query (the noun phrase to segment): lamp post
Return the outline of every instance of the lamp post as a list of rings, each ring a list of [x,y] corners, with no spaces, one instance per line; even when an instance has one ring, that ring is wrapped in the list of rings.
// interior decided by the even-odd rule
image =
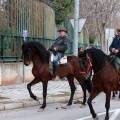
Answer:
[[[78,56],[78,33],[79,19],[79,0],[75,0],[74,13],[74,35],[73,48],[73,54],[77,56]]]

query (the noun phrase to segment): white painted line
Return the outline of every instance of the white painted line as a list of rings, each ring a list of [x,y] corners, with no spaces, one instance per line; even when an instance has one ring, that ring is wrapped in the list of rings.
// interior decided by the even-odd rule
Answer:
[[[114,113],[111,117],[110,120],[115,120],[120,112],[120,108],[118,111],[117,109],[115,113],[114,111]]]
[[[76,120],[85,120],[91,118],[92,118],[92,116],[89,116],[82,118]],[[117,113],[115,112],[118,111],[120,112],[120,109],[117,109],[109,111],[109,113],[113,112]],[[96,114],[99,116],[107,113],[105,112],[101,113]],[[116,120],[114,119],[109,119],[112,120]],[[119,114],[119,113],[118,112],[118,114]]]

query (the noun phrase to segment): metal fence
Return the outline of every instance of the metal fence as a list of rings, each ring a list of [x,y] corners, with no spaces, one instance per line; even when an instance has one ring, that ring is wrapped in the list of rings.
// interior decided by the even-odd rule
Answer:
[[[41,42],[46,48],[49,48],[53,43],[58,34],[56,31],[58,30],[61,25],[64,26],[68,29],[68,34],[70,38],[71,42],[70,43],[69,49],[67,50],[67,54],[72,54],[73,38],[74,37],[73,33],[73,28],[69,20],[65,20],[62,24],[57,26],[55,24],[55,15],[53,9],[48,6],[45,4],[36,0],[2,0],[2,2],[0,2],[0,61],[4,62],[5,61],[21,61],[21,56],[22,54],[21,47],[23,43],[23,39],[22,34],[23,30],[27,30],[28,32],[28,36],[26,39],[26,41],[31,41],[33,40]],[[80,47],[86,48],[87,46],[87,44],[79,43],[79,47],[82,46]]]
[[[21,57],[22,53],[21,47],[23,43],[23,37],[19,36],[7,36],[1,35],[0,38],[0,61],[4,62],[7,61],[22,61]],[[55,41],[52,39],[41,38],[35,37],[27,37],[26,40],[26,42],[31,41],[38,41],[42,44],[47,48],[49,48]],[[67,55],[72,54],[73,41],[71,41],[69,47],[69,48],[66,53]],[[83,47],[83,49],[86,49],[88,46],[88,44],[85,44],[79,43],[79,47]],[[90,45],[97,48],[98,47],[99,47],[101,46]]]
[[[0,2],[0,60],[3,61],[20,61],[21,52],[21,48],[23,40],[22,35],[23,30],[27,30],[28,32],[28,36],[26,39],[26,41],[34,40],[39,41],[45,45],[45,47],[49,47],[52,43],[55,38],[55,17],[53,9],[48,6],[45,4],[36,0],[32,1],[34,0],[2,0],[4,1]]]
[[[19,36],[5,36],[1,35],[0,38],[0,60],[1,62],[8,61],[22,61],[21,56],[22,56],[22,52],[21,47],[23,43],[23,37]],[[31,41],[38,41],[42,44],[45,45],[46,48],[49,48],[54,42],[54,40],[52,39],[39,38],[35,37],[27,37],[26,40],[26,42]]]

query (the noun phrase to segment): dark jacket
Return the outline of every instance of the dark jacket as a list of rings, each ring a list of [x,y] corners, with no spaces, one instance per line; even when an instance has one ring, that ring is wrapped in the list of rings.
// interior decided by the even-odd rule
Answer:
[[[118,49],[119,51],[117,54],[117,58],[118,56],[120,59],[120,37],[117,35],[116,35],[111,44],[109,48],[110,52],[112,52],[112,48]]]
[[[57,38],[55,42],[51,47],[49,50],[52,51],[54,51],[54,48],[56,48],[58,52],[63,53],[63,55],[66,51],[70,42],[68,36],[66,35],[62,37],[61,36]]]

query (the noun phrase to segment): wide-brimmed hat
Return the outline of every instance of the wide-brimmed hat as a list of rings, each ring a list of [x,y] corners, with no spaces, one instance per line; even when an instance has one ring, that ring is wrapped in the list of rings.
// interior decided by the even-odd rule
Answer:
[[[117,26],[117,31],[120,31],[120,25],[118,28]]]
[[[60,30],[59,28],[58,32],[63,31],[67,32],[66,28],[62,27],[60,27]]]

